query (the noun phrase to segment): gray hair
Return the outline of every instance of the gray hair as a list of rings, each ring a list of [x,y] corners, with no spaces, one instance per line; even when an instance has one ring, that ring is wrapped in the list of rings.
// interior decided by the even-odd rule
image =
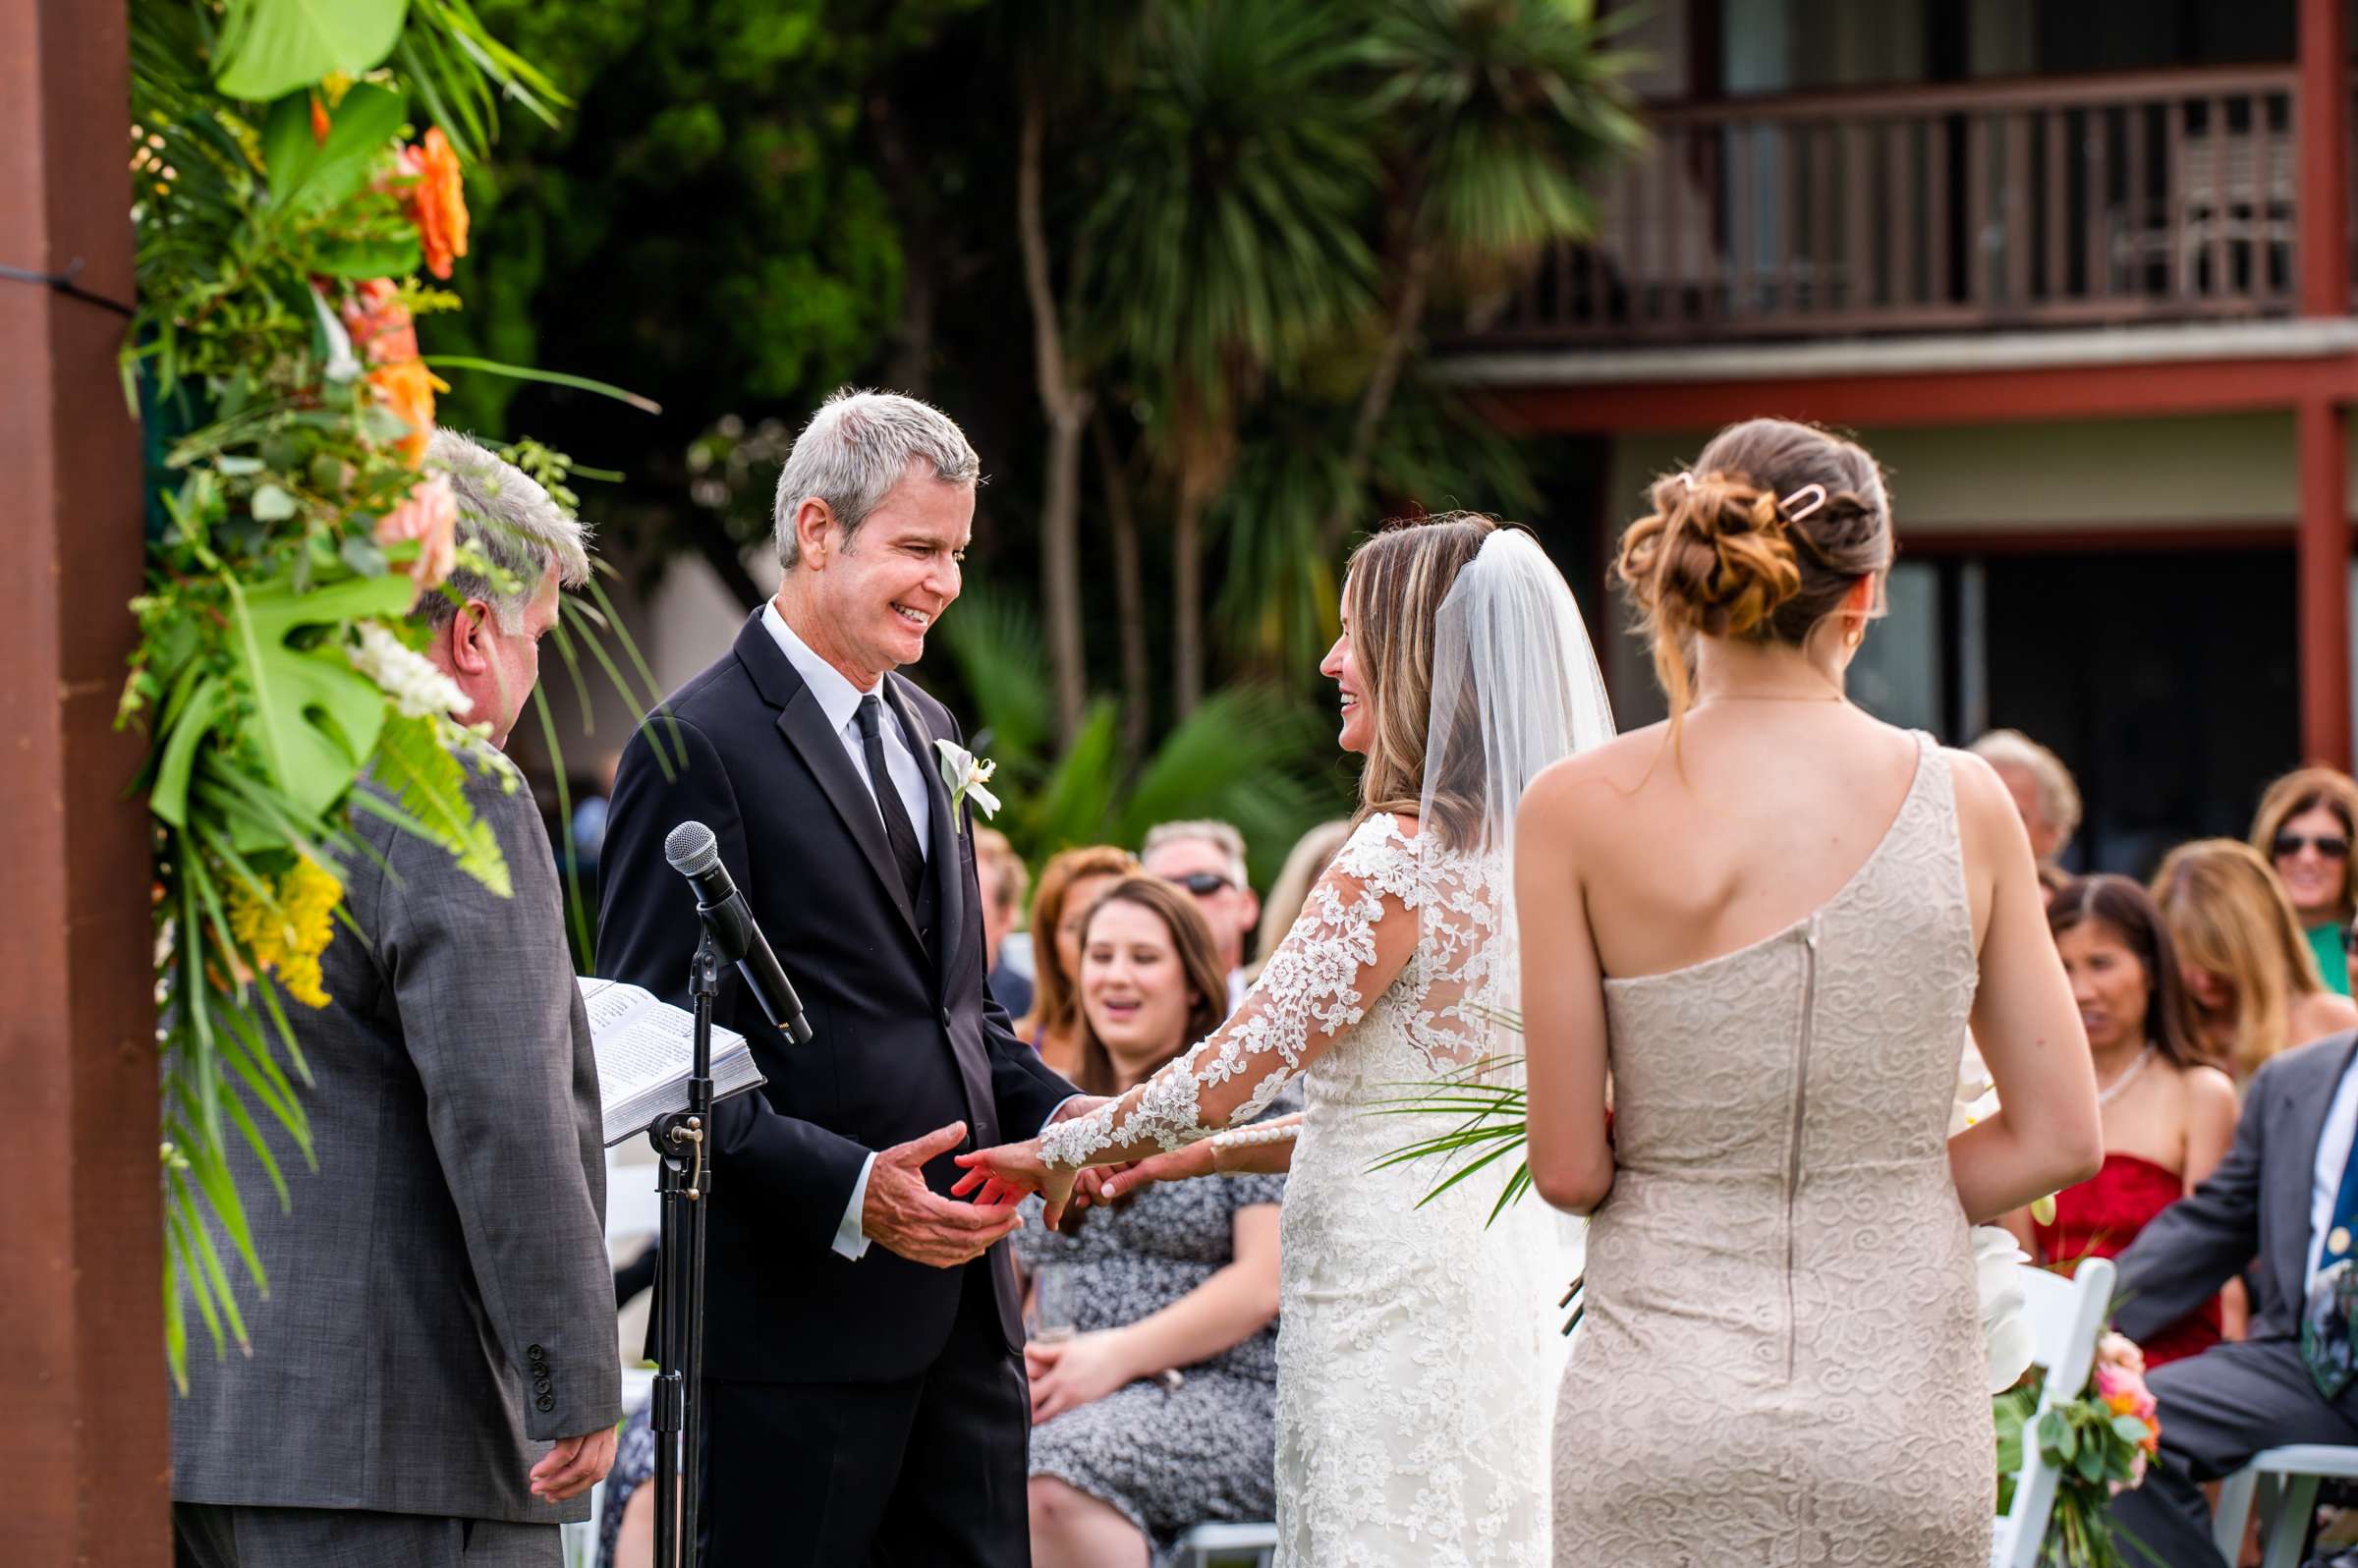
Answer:
[[[1246,858],[1246,845],[1240,830],[1232,824],[1219,819],[1195,819],[1160,823],[1149,830],[1142,845],[1141,860],[1151,857],[1158,848],[1171,843],[1194,841],[1207,842],[1221,850],[1228,862],[1232,881],[1240,889],[1250,889]]]
[[[800,561],[794,519],[803,500],[814,497],[828,505],[848,541],[915,463],[926,463],[937,479],[950,484],[973,484],[980,479],[980,459],[956,421],[928,404],[903,395],[844,387],[830,395],[800,433],[781,471],[773,512],[775,544],[781,566],[791,571]]]
[[[2082,817],[2082,799],[2070,771],[2055,753],[2015,729],[1999,729],[1984,734],[1968,750],[1993,765],[2009,765],[2022,768],[2033,780],[2044,819],[2065,845],[2076,833]]]
[[[527,608],[537,593],[553,559],[564,587],[579,588],[589,581],[589,529],[566,513],[536,480],[466,433],[438,427],[430,438],[427,455],[431,465],[446,472],[458,506],[457,539],[478,550],[495,568],[522,581],[514,590],[460,564],[444,582],[448,591],[423,595],[423,611],[435,626],[446,625],[468,599],[480,599],[490,606],[503,633],[519,632]]]

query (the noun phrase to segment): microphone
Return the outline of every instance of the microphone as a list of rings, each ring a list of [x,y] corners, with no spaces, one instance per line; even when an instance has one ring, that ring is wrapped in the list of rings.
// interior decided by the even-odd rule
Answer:
[[[799,998],[719,858],[714,833],[702,821],[688,820],[675,827],[667,837],[663,851],[669,864],[691,881],[699,901],[699,915],[723,960],[735,963],[768,1020],[798,1045],[813,1038]]]

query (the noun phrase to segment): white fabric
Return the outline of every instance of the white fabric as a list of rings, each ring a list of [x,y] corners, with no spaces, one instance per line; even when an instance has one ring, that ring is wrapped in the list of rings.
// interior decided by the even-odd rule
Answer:
[[[761,622],[812,692],[842,744],[858,776],[873,795],[874,783],[869,776],[864,744],[856,719],[860,703],[868,695],[881,696],[881,681],[864,693],[806,644],[785,621],[772,599],[763,609]],[[885,701],[885,719],[879,727],[889,774],[901,798],[921,850],[929,856],[929,803],[925,769],[933,762],[911,753],[892,702]]]
[[[2325,1240],[2330,1227],[2341,1179],[2358,1130],[2358,1073],[2345,1069],[2329,1109],[2318,1144],[2313,1172],[2310,1238],[2306,1258],[2307,1265],[2305,1289],[2316,1286]]]
[[[1250,989],[1250,982],[1245,969],[1240,967],[1229,972],[1227,976],[1228,1011],[1233,1012],[1242,1005]]]
[[[873,796],[874,782],[869,775],[864,743],[856,720],[860,704],[868,695],[880,695],[881,681],[865,693],[809,647],[785,621],[773,599],[763,606],[762,624],[814,696],[842,744],[857,775]],[[889,775],[903,802],[922,852],[929,852],[929,804],[921,760],[910,753],[900,724],[887,703],[887,719],[879,727]],[[834,1252],[856,1261],[870,1247],[863,1226],[865,1196],[875,1155],[870,1151],[856,1180],[831,1245]]]
[[[1432,1128],[1380,1113],[1386,1104],[1513,1053],[1504,1036],[1518,1000],[1511,892],[1511,821],[1523,788],[1542,766],[1612,733],[1601,682],[1568,588],[1528,534],[1494,533],[1454,585],[1435,625],[1435,705],[1428,752],[1427,809],[1415,831],[1386,813],[1362,821],[1318,882],[1241,1008],[1220,1030],[1119,1101],[1050,1129],[1040,1150],[1052,1164],[1103,1161],[1180,1145],[1260,1115],[1290,1076],[1304,1075],[1306,1107],[1283,1204],[1276,1456],[1280,1568],[1539,1566],[1549,1558],[1547,1434],[1564,1285],[1557,1217],[1535,1200],[1490,1214],[1507,1170],[1462,1182],[1429,1201],[1440,1172],[1426,1163],[1380,1166],[1382,1158]],[[1397,955],[1396,921],[1412,923],[1415,944],[1397,974],[1379,985],[1379,944]]]

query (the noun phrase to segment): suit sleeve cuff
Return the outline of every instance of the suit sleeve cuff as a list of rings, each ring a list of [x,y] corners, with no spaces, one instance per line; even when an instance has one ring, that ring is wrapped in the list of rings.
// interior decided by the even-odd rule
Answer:
[[[865,1197],[875,1156],[872,1151],[867,1155],[852,1189],[848,1203],[837,1228],[832,1244],[833,1251],[848,1260],[858,1260],[870,1246],[863,1227]]]

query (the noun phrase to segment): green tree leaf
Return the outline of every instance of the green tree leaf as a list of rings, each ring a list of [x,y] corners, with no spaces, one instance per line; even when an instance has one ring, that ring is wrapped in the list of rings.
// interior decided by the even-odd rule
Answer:
[[[380,64],[395,48],[407,14],[407,0],[230,0],[214,82],[225,94],[249,101],[268,101],[337,72],[357,76]]]

